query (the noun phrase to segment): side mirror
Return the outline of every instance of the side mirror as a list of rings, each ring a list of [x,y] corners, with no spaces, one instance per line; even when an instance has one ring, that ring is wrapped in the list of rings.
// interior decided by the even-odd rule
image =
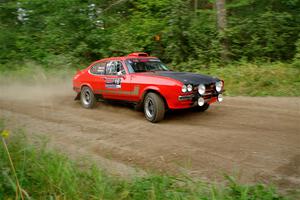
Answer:
[[[117,74],[117,76],[122,76],[123,75],[121,71],[118,71]]]
[[[119,71],[118,73],[117,71],[117,76],[122,77],[124,80],[126,76],[124,76],[126,75],[121,72],[123,71]]]

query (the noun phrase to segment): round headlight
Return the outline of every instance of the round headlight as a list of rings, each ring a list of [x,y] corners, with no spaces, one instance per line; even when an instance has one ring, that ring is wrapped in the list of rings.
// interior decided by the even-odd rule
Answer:
[[[223,100],[224,99],[222,94],[219,94],[217,98],[218,102],[222,102]]]
[[[187,92],[187,87],[188,86],[184,85],[182,87],[182,92],[185,92],[183,93]]]
[[[221,91],[223,86],[223,82],[221,81],[217,81],[219,82],[216,82],[215,88],[216,86],[216,91],[219,92]]]
[[[193,86],[190,84],[188,85],[187,86],[187,91],[191,92],[193,90]]]
[[[200,95],[206,94],[205,93],[205,88],[206,90],[205,85],[201,84],[198,86],[198,91]]]
[[[205,103],[205,101],[201,96],[198,100],[198,104],[199,106],[203,106]]]

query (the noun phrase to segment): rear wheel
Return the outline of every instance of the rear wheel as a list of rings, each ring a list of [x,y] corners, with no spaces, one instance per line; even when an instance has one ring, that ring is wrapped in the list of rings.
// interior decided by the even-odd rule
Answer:
[[[153,93],[151,92],[146,95],[144,102],[144,113],[147,120],[154,123],[161,121],[164,117],[165,113],[165,105],[164,101],[161,96],[157,95],[159,94]]]
[[[207,110],[210,106],[208,103],[206,103],[202,106],[196,106],[193,110],[197,111],[198,112],[203,112]]]
[[[92,91],[89,87],[85,86],[81,89],[80,97],[81,103],[84,108],[92,108],[94,107],[96,103],[96,99]]]

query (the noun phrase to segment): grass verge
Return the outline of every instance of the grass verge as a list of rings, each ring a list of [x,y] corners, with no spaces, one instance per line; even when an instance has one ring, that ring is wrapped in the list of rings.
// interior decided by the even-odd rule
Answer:
[[[229,65],[223,67],[217,66],[212,66],[208,68],[203,67],[201,68],[192,67],[198,64],[196,63],[183,63],[179,65],[178,69],[181,71],[189,71],[206,74],[213,76],[216,76],[224,80],[225,82],[226,95],[231,96],[300,96],[300,68],[296,67],[291,64],[281,63],[266,63],[254,64],[242,62]]]
[[[291,64],[283,63],[259,63],[253,64],[245,62],[240,62],[221,67],[218,65],[213,65],[209,67],[197,67],[202,65],[194,61],[177,65],[172,69],[179,71],[188,71],[200,73],[218,77],[225,80],[226,95],[231,96],[300,96],[300,68]],[[68,65],[66,67],[61,63],[53,65],[53,67],[48,66],[44,67],[32,61],[28,61],[21,64],[16,63],[0,65],[0,84],[5,84],[13,82],[35,84],[40,84],[49,83],[49,81],[56,82],[66,80],[70,82],[72,77],[76,72],[75,68]],[[84,68],[88,66],[77,66],[80,68]]]
[[[7,143],[8,149],[13,163],[16,170],[16,174],[21,188],[26,194],[25,199],[70,199],[74,200],[85,199],[91,200],[96,199],[114,199],[119,200],[123,199],[144,200],[148,199],[173,200],[187,199],[220,200],[283,200],[288,198],[279,195],[273,187],[261,184],[251,185],[242,185],[238,183],[230,176],[226,177],[226,184],[222,185],[209,184],[198,181],[194,181],[186,177],[175,177],[163,175],[150,175],[146,177],[138,177],[127,180],[122,179],[108,175],[96,166],[91,164],[83,165],[69,159],[65,156],[55,151],[46,149],[43,142],[36,144],[29,143],[22,129],[12,133],[6,138],[1,138],[3,142],[0,146],[0,199],[14,199],[16,194],[17,187],[13,171],[9,163],[8,154],[4,147],[3,143]],[[1,133],[4,128],[3,122],[0,128]]]

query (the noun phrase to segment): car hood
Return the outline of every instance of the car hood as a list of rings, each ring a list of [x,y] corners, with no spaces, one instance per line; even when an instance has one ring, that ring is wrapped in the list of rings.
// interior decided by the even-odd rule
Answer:
[[[153,73],[153,75],[166,77],[174,79],[179,81],[183,83],[184,84],[190,84],[194,85],[205,84],[205,85],[213,83],[220,80],[217,78],[215,78],[210,76],[199,74],[186,72],[182,72],[164,71],[157,71]]]

